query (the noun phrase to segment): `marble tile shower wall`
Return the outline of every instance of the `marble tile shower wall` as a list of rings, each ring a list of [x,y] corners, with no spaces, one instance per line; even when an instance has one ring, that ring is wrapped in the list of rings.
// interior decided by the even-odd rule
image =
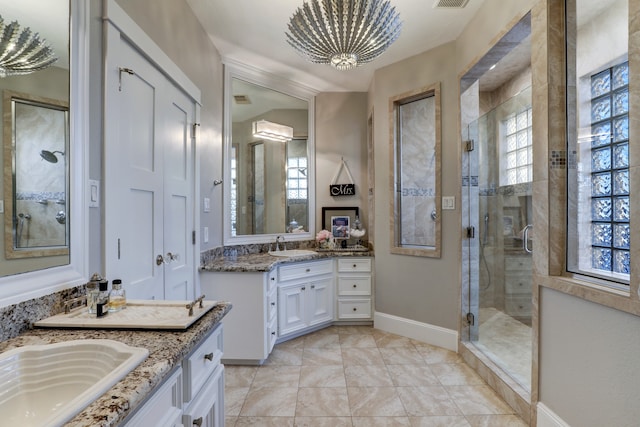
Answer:
[[[62,246],[66,245],[66,219],[61,222],[56,218],[61,211],[66,218],[66,203],[64,193],[57,192],[49,193],[20,193],[16,195],[16,211],[18,215],[22,214],[21,221],[23,221],[19,224],[18,233],[20,237],[19,247],[35,247]]]

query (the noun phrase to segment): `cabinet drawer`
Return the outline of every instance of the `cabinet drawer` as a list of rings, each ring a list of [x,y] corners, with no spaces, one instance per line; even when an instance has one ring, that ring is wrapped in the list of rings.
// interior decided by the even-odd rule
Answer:
[[[522,296],[511,297],[507,296],[505,299],[505,308],[508,315],[519,317],[531,317],[531,308],[532,304],[531,300],[531,296],[526,297]]]
[[[370,297],[365,299],[340,299],[338,302],[338,319],[371,319],[371,301]]]
[[[208,378],[220,364],[220,360],[222,356],[223,344],[222,324],[217,326],[208,338],[193,351],[191,355],[183,360],[184,392],[184,402],[189,402],[196,396]]]
[[[182,369],[178,368],[161,386],[149,399],[129,420],[124,423],[125,427],[143,427],[147,426],[170,427],[181,425],[182,409]]]
[[[527,294],[531,295],[531,289],[532,275],[524,273],[506,273],[505,276],[505,293],[509,295],[510,294]]]
[[[532,260],[530,256],[520,256],[516,257],[505,257],[504,264],[505,262],[505,271],[514,271],[512,272],[521,271],[531,271],[532,267]]]
[[[277,329],[278,326],[277,317],[274,317],[269,324],[267,328],[267,333],[268,353],[270,353],[271,352],[278,338]]]
[[[371,294],[371,276],[343,276],[338,276],[338,292],[339,296],[367,296]]]
[[[371,258],[342,258],[338,260],[338,272],[371,272]]]
[[[268,322],[272,320],[273,320],[277,313],[277,288],[275,288],[268,294],[267,299],[267,320]]]
[[[321,261],[301,263],[296,263],[289,265],[279,266],[279,281],[284,281],[320,275],[333,273],[333,264],[331,259],[321,260]]]
[[[223,425],[224,419],[224,395],[224,365],[219,365],[210,377],[205,378],[206,383],[201,393],[196,396],[194,400],[184,411],[182,422],[184,426],[219,426]]]

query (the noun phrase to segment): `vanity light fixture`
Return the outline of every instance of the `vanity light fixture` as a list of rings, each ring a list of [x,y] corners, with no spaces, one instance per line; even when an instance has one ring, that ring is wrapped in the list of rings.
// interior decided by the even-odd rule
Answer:
[[[292,127],[264,120],[261,120],[253,122],[253,136],[259,138],[282,142],[286,142],[292,140],[293,136],[293,129]]]
[[[289,32],[285,33],[289,44],[309,62],[321,64],[329,64],[339,70],[349,70],[373,60],[382,54],[400,35],[401,25],[399,15],[387,0],[304,0],[303,5],[295,11],[288,25]]]
[[[5,24],[4,19],[0,15],[0,77],[16,75],[23,75],[47,68],[59,59],[55,55],[53,50],[45,40],[41,38],[38,33],[33,33],[29,27],[26,27],[21,30],[20,25],[16,20],[7,25]]]

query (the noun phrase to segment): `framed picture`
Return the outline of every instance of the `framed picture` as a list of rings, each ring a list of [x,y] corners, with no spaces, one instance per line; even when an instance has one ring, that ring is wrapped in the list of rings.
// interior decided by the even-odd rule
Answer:
[[[349,239],[350,235],[350,228],[351,226],[359,215],[359,207],[322,207],[322,228],[330,231],[335,239]]]
[[[350,236],[350,220],[349,216],[331,216],[331,230],[332,236],[336,239],[348,239]]]

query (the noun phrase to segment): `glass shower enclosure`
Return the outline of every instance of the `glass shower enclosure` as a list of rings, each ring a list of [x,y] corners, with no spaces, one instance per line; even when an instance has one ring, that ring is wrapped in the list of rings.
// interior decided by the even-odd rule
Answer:
[[[463,289],[463,308],[468,325],[463,331],[463,340],[467,340],[503,371],[527,391],[531,391],[531,309],[532,256],[535,238],[532,220],[532,179],[531,88],[528,87],[484,114],[463,129],[462,139],[465,144],[463,159],[463,221],[467,226],[467,237],[463,242],[463,270],[465,285]]]

